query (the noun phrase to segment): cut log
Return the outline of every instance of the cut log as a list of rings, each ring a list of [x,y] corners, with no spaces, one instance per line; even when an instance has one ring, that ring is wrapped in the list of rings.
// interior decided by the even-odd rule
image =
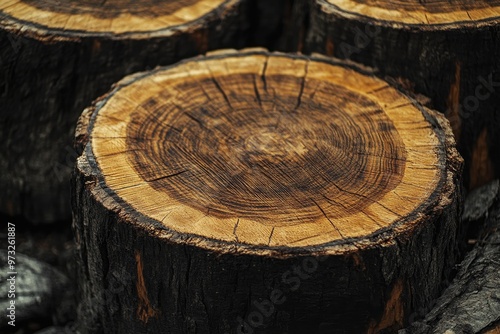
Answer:
[[[369,70],[325,58],[274,53],[252,49],[241,51],[223,51],[125,78],[81,116],[77,133],[79,156],[74,181],[74,224],[81,270],[79,277],[80,292],[79,327],[83,331],[131,333],[169,329],[171,333],[371,333],[403,327],[412,312],[435,298],[455,262],[459,242],[460,174],[462,161],[455,148],[449,124],[443,116],[425,108],[371,74]]]
[[[450,121],[457,140],[459,151],[465,159],[465,169],[464,182],[470,189],[479,186],[500,175],[500,120],[496,111],[500,101],[500,1],[469,1],[465,0],[433,1],[314,0],[311,10],[311,22],[306,44],[308,50],[350,59],[375,68],[380,75],[401,78],[407,88],[430,97],[434,108],[444,113]]]
[[[72,149],[75,123],[82,111],[93,100],[110,89],[111,84],[130,73],[172,63],[182,58],[202,53],[213,48],[242,46],[245,41],[241,35],[248,25],[243,14],[248,2],[240,0],[135,1],[132,5],[124,1],[113,0],[103,1],[8,0],[0,2],[0,123],[0,168],[2,172],[0,178],[0,211],[12,215],[23,215],[33,222],[50,222],[69,218],[71,210],[69,199],[69,177],[77,155]]]

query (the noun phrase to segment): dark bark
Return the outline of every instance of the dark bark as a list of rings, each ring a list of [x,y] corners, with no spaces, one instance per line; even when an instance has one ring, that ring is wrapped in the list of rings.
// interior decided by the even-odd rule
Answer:
[[[402,333],[444,333],[450,331],[454,333],[479,333],[486,332],[500,321],[500,264],[498,260],[500,256],[500,201],[498,195],[498,179],[496,183],[497,197],[495,203],[490,209],[482,234],[473,250],[469,253],[459,266],[459,270],[453,282],[438,299],[431,304],[432,308],[423,320],[414,323]],[[412,320],[416,320],[425,314],[430,308],[415,313]],[[482,196],[469,196],[470,200],[482,200]],[[482,202],[483,206],[488,210],[489,204]],[[482,190],[490,190],[490,186]],[[478,206],[482,204],[477,202]]]
[[[412,25],[395,22],[379,21],[363,16],[348,14],[336,9],[324,0],[310,1],[310,26],[305,43],[307,52],[317,52],[340,58],[350,59],[376,69],[380,76],[389,76],[401,79],[407,83],[407,88],[430,97],[434,108],[446,114],[454,129],[460,152],[465,160],[464,182],[467,187],[472,188],[479,186],[500,175],[500,120],[497,110],[500,100],[500,26],[496,20],[466,24],[430,25]]]
[[[289,0],[286,7],[283,15],[282,28],[280,37],[273,49],[290,52],[304,52],[306,46],[304,42],[309,26],[309,6],[307,0]]]
[[[79,328],[81,332],[132,333],[158,332],[173,333],[252,333],[333,333],[349,333],[376,332],[382,329],[393,331],[406,324],[408,315],[430,303],[438,294],[449,275],[456,256],[457,202],[439,216],[429,215],[427,225],[408,240],[394,239],[387,248],[364,250],[361,257],[353,256],[306,257],[299,255],[284,259],[232,254],[220,254],[158,238],[139,226],[135,226],[106,209],[91,193],[102,192],[88,174],[88,165],[79,164],[79,175],[76,181],[75,226],[80,256],[80,285]],[[248,327],[259,322],[257,304],[268,306],[274,292],[287,301],[259,314],[270,314],[263,319],[264,326],[253,328]],[[238,331],[239,319],[243,319],[249,326]],[[305,278],[291,272],[298,266]],[[142,261],[142,271],[138,273],[138,261]],[[145,280],[141,285],[140,274]],[[143,283],[145,290],[138,290]],[[139,291],[146,293],[144,298]],[[384,327],[386,321],[390,326]]]
[[[307,31],[309,16],[309,6],[307,0],[256,0],[250,5],[249,20],[251,27],[249,31],[248,47],[264,47],[270,50],[289,51],[293,52],[302,51],[304,47],[304,42]]]
[[[75,332],[68,328],[55,326],[51,326],[35,332],[35,334],[75,334]]]
[[[112,84],[127,74],[171,63],[212,49],[230,47],[243,47],[247,42],[248,21],[246,16],[248,1],[237,1],[228,9],[215,11],[187,26],[182,26],[164,34],[136,34],[114,35],[110,33],[63,32],[32,26],[28,23],[13,22],[6,14],[0,12],[0,165],[0,186],[2,190],[0,197],[0,211],[12,216],[21,214],[33,222],[51,222],[69,218],[70,213],[69,192],[69,177],[76,155],[72,147],[72,142],[76,121],[82,110],[96,98],[107,91]]]
[[[474,190],[470,193],[468,195],[464,203],[463,219],[470,222],[474,222],[484,218],[493,204],[495,200],[499,190],[499,180],[496,180],[484,186]]]

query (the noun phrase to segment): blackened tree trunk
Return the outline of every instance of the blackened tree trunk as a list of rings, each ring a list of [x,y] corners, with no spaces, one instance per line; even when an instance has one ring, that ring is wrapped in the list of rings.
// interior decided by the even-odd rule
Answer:
[[[310,25],[307,40],[307,50],[352,60],[376,68],[380,75],[394,77],[401,81],[403,87],[430,97],[434,108],[444,113],[451,123],[459,149],[465,160],[464,182],[469,189],[479,186],[500,175],[500,120],[498,109],[500,102],[500,1],[397,1],[347,0],[343,1],[323,0],[312,0],[311,5]]]
[[[450,126],[442,115],[426,109],[365,70],[325,58],[273,53],[256,49],[237,52],[219,52],[182,62],[174,66],[127,77],[81,116],[77,133],[78,158],[73,189],[74,225],[79,256],[80,302],[78,328],[83,332],[132,333],[152,332],[181,333],[372,333],[397,330],[407,324],[409,315],[435,298],[455,262],[460,236],[459,224],[461,159],[456,150]]]
[[[185,57],[192,56],[214,48],[243,46],[246,38],[242,33],[248,29],[247,13],[248,1],[236,0],[134,1],[133,5],[118,1],[75,1],[62,3],[49,0],[22,0],[18,1],[1,1],[0,6],[0,167],[2,171],[0,177],[0,211],[12,215],[22,215],[34,222],[48,222],[70,218],[69,177],[76,155],[72,148],[72,139],[77,118],[91,101],[107,91],[113,83],[129,73],[171,63]]]

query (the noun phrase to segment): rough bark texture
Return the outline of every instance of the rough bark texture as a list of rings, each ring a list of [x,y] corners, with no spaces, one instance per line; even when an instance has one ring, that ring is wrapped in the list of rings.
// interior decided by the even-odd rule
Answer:
[[[475,247],[466,257],[459,266],[459,270],[453,282],[438,299],[431,303],[433,307],[423,320],[414,323],[402,333],[495,333],[500,319],[500,264],[498,260],[500,256],[500,201],[498,197],[498,179],[494,183],[482,189],[483,193],[477,193],[469,195],[467,200],[485,208],[482,218],[486,218],[486,223]],[[497,197],[494,204],[484,200],[484,195],[490,192],[495,188]],[[472,216],[478,219],[477,210],[466,206],[466,210],[471,210],[464,212],[464,220]],[[427,312],[425,308],[414,314],[412,321],[416,320]]]
[[[307,52],[317,52],[341,58],[347,58],[377,69],[378,75],[400,78],[407,88],[430,97],[434,108],[444,113],[452,125],[459,149],[465,161],[464,183],[469,188],[477,187],[500,175],[500,119],[497,111],[500,100],[500,29],[499,18],[494,16],[498,11],[498,3],[490,3],[492,16],[479,17],[453,17],[453,10],[483,6],[483,2],[457,1],[451,3],[440,1],[419,2],[415,1],[393,3],[389,1],[356,1],[369,7],[362,13],[342,9],[328,0],[310,0],[310,24],[305,43]],[[449,23],[432,23],[432,11],[442,10],[451,19]],[[393,20],[378,16],[383,6],[401,12],[401,16]],[[427,13],[430,23],[425,23]],[[354,3],[354,0],[340,3]],[[409,9],[415,12],[402,12]],[[422,22],[417,18],[422,15]],[[416,21],[410,23],[404,20]]]
[[[0,178],[0,210],[10,215],[22,215],[34,222],[51,222],[68,218],[70,214],[69,191],[69,177],[76,155],[72,147],[72,139],[77,118],[91,101],[108,90],[111,84],[130,73],[163,65],[216,48],[231,47],[241,47],[247,43],[248,18],[246,12],[256,13],[248,7],[255,6],[247,1],[229,0],[223,6],[191,22],[163,30],[151,32],[128,31],[119,33],[76,30],[53,29],[25,21],[21,22],[0,7],[0,166],[2,172]],[[64,11],[67,7],[56,5],[54,11]],[[100,14],[106,16],[109,10],[102,10]]]
[[[361,255],[351,254],[323,257],[316,255],[312,257],[296,256],[286,259],[217,253],[155,237],[155,231],[146,232],[150,227],[131,226],[126,215],[122,218],[98,202],[90,192],[103,191],[94,187],[91,174],[84,174],[88,166],[79,163],[80,174],[76,181],[75,227],[80,255],[79,261],[83,269],[79,276],[80,287],[79,328],[80,332],[133,333],[155,332],[178,333],[329,333],[333,331],[340,333],[394,331],[406,325],[412,313],[430,304],[444,286],[456,257],[457,214],[458,208],[456,203],[437,216],[426,217],[428,223],[408,239],[403,237],[387,241],[384,248],[364,250]],[[279,304],[270,307],[269,300]],[[116,205],[112,200],[108,198],[109,205]],[[266,316],[260,318],[256,313]]]
[[[474,190],[469,193],[464,203],[464,208],[463,219],[470,222],[475,222],[486,217],[489,210],[493,204],[496,198],[499,191],[499,187],[500,183],[499,180],[494,180],[488,184]]]
[[[319,90],[310,96],[311,78],[303,79],[302,89],[278,91],[274,88],[292,84],[286,76],[299,76],[307,59],[303,57],[271,54],[261,51],[248,51],[244,53],[224,53],[183,63],[168,69],[159,69],[153,73],[129,77],[82,115],[77,132],[77,150],[82,155],[78,158],[73,185],[73,203],[74,225],[79,257],[80,302],[78,327],[81,332],[132,333],[157,332],[174,333],[373,333],[394,331],[406,325],[411,314],[437,297],[455,262],[462,231],[458,223],[461,195],[460,177],[461,159],[456,152],[448,123],[441,115],[420,108],[441,146],[435,149],[443,153],[439,166],[441,172],[435,191],[422,205],[387,229],[355,238],[339,239],[326,244],[297,247],[245,243],[238,240],[227,242],[190,233],[180,233],[166,226],[169,218],[155,220],[134,209],[108,185],[100,169],[105,164],[100,155],[94,152],[98,122],[121,122],[118,118],[99,116],[121,91],[129,89],[149,75],[160,75],[163,70],[183,74],[182,66],[199,69],[196,63],[210,62],[212,69],[219,68],[212,78],[217,89],[205,86],[207,92],[220,93],[200,109],[185,107],[191,121],[200,124],[198,135],[203,136],[204,129],[221,123],[210,110],[212,104],[225,100],[226,117],[230,117],[231,108],[239,103],[260,105],[264,112],[267,103],[286,103],[288,91],[294,91],[293,106],[308,108],[313,96],[324,94]],[[269,57],[253,85],[237,95],[231,89],[242,89],[240,85],[225,86],[226,80],[237,80],[232,76],[221,75],[232,66],[250,66],[264,57]],[[267,169],[281,147],[271,147],[272,141],[263,146],[268,152]],[[335,66],[350,71],[350,66],[315,57],[314,62]],[[140,210],[156,206],[144,195]],[[186,123],[185,142],[191,140],[189,128],[195,123]],[[166,126],[177,132],[169,121],[158,122],[159,127]],[[268,90],[276,92],[272,100],[266,100]],[[254,94],[263,99],[247,99],[245,95]],[[167,91],[155,97],[160,100],[168,97]],[[241,115],[250,106],[239,105]],[[206,214],[215,220],[220,212]],[[175,183],[177,179],[172,175],[165,178]],[[152,135],[162,132],[159,128],[148,133]],[[319,65],[310,60],[309,69]],[[259,233],[259,224],[255,223],[255,233]],[[152,104],[142,104],[146,111]],[[141,97],[136,96],[135,103],[140,103]],[[110,143],[119,137],[109,137]],[[166,189],[157,188],[159,194]]]

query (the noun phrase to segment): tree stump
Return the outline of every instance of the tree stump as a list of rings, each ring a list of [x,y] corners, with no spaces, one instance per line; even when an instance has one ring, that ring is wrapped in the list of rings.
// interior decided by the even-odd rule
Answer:
[[[77,155],[71,147],[76,121],[84,108],[94,99],[108,91],[113,83],[130,73],[172,63],[184,57],[189,57],[214,48],[243,46],[244,40],[240,34],[248,27],[244,15],[247,1],[237,0],[135,1],[129,4],[125,1],[111,0],[58,1],[52,0],[7,0],[0,3],[0,101],[1,108],[0,147],[1,188],[0,211],[12,215],[22,215],[34,222],[49,222],[69,218],[71,209],[69,198],[69,177]]]
[[[341,0],[314,0],[311,10],[310,27],[307,42],[308,50],[342,58],[348,58],[377,69],[380,75],[401,79],[403,86],[431,98],[433,107],[445,113],[451,124],[457,140],[459,151],[465,159],[465,169],[464,182],[470,189],[479,186],[500,175],[500,119],[496,110],[500,102],[500,1],[468,1],[464,0],[442,1],[409,1]]]
[[[74,183],[74,223],[81,270],[79,277],[81,300],[79,314],[81,330],[127,333],[166,331],[170,333],[371,333],[403,327],[409,315],[436,297],[456,259],[455,249],[459,241],[460,174],[462,161],[455,148],[450,127],[444,116],[425,108],[371,74],[369,70],[319,56],[309,57],[250,49],[242,51],[223,51],[125,78],[81,116],[77,132],[78,159]]]

